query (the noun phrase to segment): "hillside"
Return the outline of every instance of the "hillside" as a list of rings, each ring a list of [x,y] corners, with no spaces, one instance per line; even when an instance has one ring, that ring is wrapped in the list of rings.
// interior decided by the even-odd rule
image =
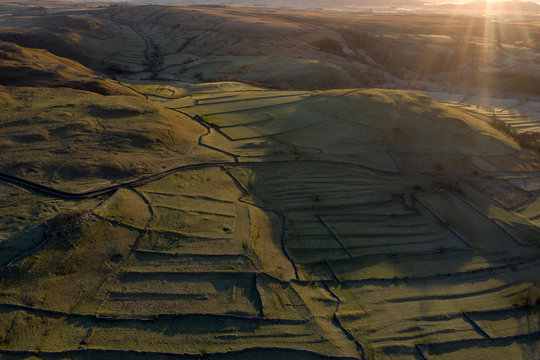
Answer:
[[[55,56],[43,50],[29,49],[3,42],[0,46],[1,68],[0,83],[0,99],[3,110],[0,116],[0,121],[3,131],[0,147],[0,171],[45,185],[51,185],[66,191],[88,190],[162,170],[180,163],[189,163],[194,155],[203,156],[198,150],[196,143],[204,128],[185,117],[149,102],[142,96],[125,86],[96,74],[76,62]]]
[[[184,7],[174,6],[103,6],[67,11],[22,9],[10,16],[0,18],[0,39],[17,43],[23,46],[45,48],[57,55],[74,59],[94,69],[118,77],[188,80],[194,81],[227,80],[256,82],[277,88],[320,89],[377,86],[404,88],[438,87],[469,91],[485,88],[494,93],[524,93],[538,95],[537,84],[539,29],[535,21],[492,21],[487,23],[480,17],[408,14],[374,16],[368,12],[351,14],[310,10],[301,12],[281,9],[257,9],[211,6]]]
[[[137,95],[130,90],[98,75],[89,69],[74,61],[56,56],[45,50],[24,48],[12,43],[0,42],[0,58],[2,62],[0,66],[0,83],[5,86],[30,87],[63,87],[88,91],[104,95]]]
[[[392,17],[360,15],[354,20],[344,15],[203,7],[76,5],[49,2],[33,10],[23,3],[0,4],[0,37],[16,42],[0,42],[0,344],[0,359],[41,359],[380,360],[538,359],[540,355],[540,154],[535,148],[537,102],[533,99],[491,98],[459,93],[360,87],[341,64],[354,64],[353,56],[344,56],[326,38],[330,30],[336,42],[360,45],[345,27],[364,26],[372,31],[413,25],[414,16],[403,16],[403,23],[392,25]],[[436,16],[414,26],[418,34],[442,18]],[[370,64],[386,77],[392,76],[382,65]],[[221,74],[221,81],[203,81]],[[418,40],[410,38],[403,48]]]

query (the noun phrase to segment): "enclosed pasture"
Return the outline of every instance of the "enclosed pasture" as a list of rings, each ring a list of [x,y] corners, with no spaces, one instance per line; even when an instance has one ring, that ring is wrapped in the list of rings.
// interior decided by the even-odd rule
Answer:
[[[365,282],[346,282],[333,290],[343,300],[338,314],[343,324],[362,342],[371,347],[374,357],[389,358],[400,358],[400,354],[392,354],[394,347],[405,347],[410,349],[412,354],[416,344],[425,344],[466,339],[485,339],[485,335],[467,316],[467,311],[482,311],[499,308],[511,307],[513,302],[519,302],[519,295],[525,292],[536,279],[535,273],[538,269],[538,262],[519,266],[514,269],[488,270],[454,275],[425,278],[396,280],[391,279]]]
[[[419,213],[404,214],[374,215],[367,214],[361,215],[329,216],[324,219],[351,254],[356,256],[374,254],[389,254],[393,255],[410,253],[461,249],[469,249],[468,244],[442,225],[438,223],[436,219],[427,212],[423,214]]]
[[[125,84],[149,98],[114,106],[104,100],[86,108],[98,123],[104,119],[124,127],[123,119],[143,128],[159,118],[158,126],[170,127],[190,138],[182,145],[166,141],[141,144],[146,162],[143,174],[158,166],[152,177],[122,185],[87,201],[67,201],[25,190],[24,186],[3,184],[7,206],[1,207],[2,243],[10,256],[33,250],[0,272],[0,357],[17,359],[166,358],[197,359],[405,359],[521,358],[534,360],[538,345],[538,220],[540,209],[534,190],[519,185],[509,169],[530,171],[534,167],[511,139],[490,127],[486,119],[439,104],[422,95],[384,90],[275,91],[232,82],[188,85],[180,82],[155,81]],[[153,164],[149,154],[161,156],[158,165]],[[44,234],[49,234],[42,246],[34,248]],[[62,110],[79,111],[80,103]],[[488,170],[492,179],[478,172]]]
[[[470,156],[498,155],[505,156],[514,153],[518,148],[511,140],[490,128],[487,117],[479,118],[462,111],[433,101],[426,96],[402,91],[390,91],[379,89],[360,90],[356,89],[319,91],[293,91],[250,89],[243,85],[235,89],[230,82],[216,83],[213,88],[199,90],[197,85],[179,89],[173,82],[143,89],[146,95],[156,94],[153,98],[165,106],[178,112],[189,114],[209,130],[200,140],[203,144],[237,157],[239,161],[258,161],[282,159],[309,159],[325,161],[339,161],[363,165],[391,172],[428,173],[437,172],[463,174],[472,174],[478,169],[470,161]],[[416,156],[425,156],[424,160],[415,162]],[[164,95],[164,89],[170,91],[170,95]]]

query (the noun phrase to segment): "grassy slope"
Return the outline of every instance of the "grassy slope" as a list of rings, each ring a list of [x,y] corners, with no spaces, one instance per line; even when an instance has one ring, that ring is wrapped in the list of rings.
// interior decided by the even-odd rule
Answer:
[[[67,87],[77,89],[98,93],[104,95],[136,95],[134,92],[110,80],[103,78],[84,66],[74,61],[56,56],[45,50],[24,48],[13,43],[4,42],[0,42],[0,59],[2,59],[0,66],[0,83],[4,85],[13,86]]]
[[[130,89],[110,80],[105,80],[78,64],[66,59],[60,58],[41,50],[23,49],[16,46],[4,45],[4,54],[11,59],[1,63],[7,69],[0,81],[0,100],[4,110],[0,116],[3,132],[1,141],[0,167],[2,171],[36,182],[50,185],[68,191],[80,192],[162,170],[175,165],[211,158],[223,159],[218,153],[214,155],[197,147],[197,139],[203,133],[204,128],[187,118],[150,102]],[[26,79],[35,78],[37,82],[30,84]],[[9,74],[17,74],[12,79]],[[33,85],[28,88],[20,85]]]
[[[96,204],[73,204],[27,196],[38,204],[36,222],[25,220],[9,234],[51,218],[47,244],[7,269],[0,277],[0,302],[13,304],[0,306],[0,348],[40,350],[107,349],[198,354],[276,347],[262,352],[266,356],[280,350],[284,359],[299,358],[292,350],[308,350],[307,358],[319,359],[323,355],[360,357],[360,350],[349,334],[362,343],[371,358],[415,358],[415,344],[482,337],[462,312],[485,311],[519,305],[535,306],[537,295],[537,249],[534,245],[536,206],[534,201],[515,211],[508,209],[488,212],[493,206],[473,188],[461,192],[447,179],[454,174],[450,167],[432,168],[430,163],[420,169],[431,176],[402,174],[392,155],[424,153],[444,162],[444,155],[458,153],[466,157],[511,157],[520,148],[482,119],[440,104],[424,96],[399,91],[354,89],[319,92],[275,92],[229,82],[189,86],[145,83],[132,86],[151,97],[100,94],[69,88],[4,88],[2,100],[11,112],[3,120],[10,138],[3,145],[2,165],[13,173],[65,188],[84,189],[195,160],[200,163],[233,158],[210,148],[190,152],[207,125],[209,131],[200,141],[237,156],[240,163],[178,172],[145,185],[119,190],[85,218],[80,210],[63,213],[64,208],[93,208]],[[500,324],[497,317],[478,318],[478,324],[495,333],[515,335],[524,313],[510,311]],[[489,217],[521,225],[518,235],[532,244],[521,245]],[[445,347],[428,349],[429,353],[460,354],[467,341]],[[480,357],[492,348],[474,347],[467,353]],[[177,113],[202,114],[201,125]],[[516,353],[530,345],[516,342],[507,351]],[[17,213],[18,200],[6,206],[5,214]],[[91,353],[82,352],[72,356],[81,359]],[[364,169],[365,165],[394,173]],[[234,358],[243,355],[210,355]],[[62,311],[56,315],[41,309]]]
[[[215,91],[191,85],[189,92],[177,90],[168,84],[170,95],[151,98],[165,106],[192,115],[200,115],[212,129],[209,135],[203,138],[205,143],[228,151],[247,161],[251,160],[296,158],[340,161],[359,164],[390,171],[419,172],[474,173],[475,167],[470,164],[470,156],[495,156],[509,157],[520,149],[510,138],[492,127],[487,117],[474,116],[467,112],[436,102],[425,96],[410,92],[377,89],[361,90],[354,89],[308,92],[235,89],[226,83],[215,83]],[[430,157],[422,162],[413,161],[416,156]],[[214,92],[225,86],[221,92]]]
[[[114,6],[97,9],[92,4],[71,12],[57,13],[53,10],[31,10],[22,4],[15,14],[0,19],[3,39],[31,47],[44,47],[57,55],[69,57],[101,71],[143,78],[198,77],[204,79],[233,79],[239,81],[257,81],[283,88],[325,88],[370,86],[387,83],[410,84],[421,89],[425,83],[438,87],[439,82],[468,89],[482,87],[493,89],[537,93],[534,76],[537,69],[539,30],[538,23],[513,21],[485,23],[480,17],[405,14],[387,15],[333,13],[312,11],[262,10],[232,7]],[[486,76],[494,71],[498,76]],[[486,32],[492,36],[486,41]],[[393,49],[391,57],[387,49]]]

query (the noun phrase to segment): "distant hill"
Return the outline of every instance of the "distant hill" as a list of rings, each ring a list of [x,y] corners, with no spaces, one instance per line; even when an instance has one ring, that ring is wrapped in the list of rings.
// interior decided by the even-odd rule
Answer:
[[[93,92],[105,95],[136,95],[132,91],[110,80],[103,78],[84,66],[74,61],[56,56],[45,50],[24,48],[13,43],[0,41],[0,84],[8,86],[30,86],[65,87]]]
[[[176,4],[180,3],[189,4],[229,5],[260,6],[278,7],[301,8],[328,8],[351,7],[362,7],[366,6],[381,7],[421,6],[423,2],[415,0],[337,0],[333,1],[329,0],[301,0],[292,2],[287,0],[193,0],[189,1],[171,0],[131,0],[132,3],[159,4]]]
[[[445,9],[449,9],[461,11],[484,12],[489,9],[489,11],[496,12],[534,12],[532,13],[540,12],[540,5],[534,2],[526,1],[507,1],[491,3],[483,0],[477,0],[470,3],[462,4],[443,4],[438,7]]]
[[[401,13],[371,14],[367,5],[363,13],[267,8],[262,9],[237,7],[207,6],[120,5],[95,8],[93,4],[85,15],[84,10],[42,13],[22,7],[13,16],[4,18],[0,33],[0,39],[28,48],[46,49],[53,54],[76,61],[93,70],[115,78],[187,80],[191,82],[232,80],[284,89],[320,89],[382,86],[423,89],[434,84],[442,90],[451,86],[473,89],[485,86],[498,91],[539,94],[538,81],[540,26],[535,21],[495,21],[489,23],[491,38],[486,40],[486,22],[482,17],[452,16],[458,7],[431,6],[436,14]],[[3,3],[0,8],[10,12]]]

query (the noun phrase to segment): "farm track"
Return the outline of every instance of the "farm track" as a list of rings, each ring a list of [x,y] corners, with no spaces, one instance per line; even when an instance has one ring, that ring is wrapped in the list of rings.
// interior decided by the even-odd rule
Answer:
[[[201,117],[197,115],[193,116],[174,108],[168,108],[190,118],[206,129],[205,133],[200,135],[198,139],[198,145],[208,148],[208,149],[222,153],[233,158],[233,162],[213,162],[187,165],[171,168],[171,169],[140,177],[140,178],[104,188],[80,193],[67,192],[34,182],[2,172],[0,172],[0,179],[11,183],[25,187],[44,194],[72,200],[87,199],[103,195],[108,195],[121,188],[136,187],[150,183],[177,172],[225,166],[277,165],[281,164],[300,163],[341,166],[367,170],[386,175],[400,175],[400,172],[382,170],[354,163],[338,161],[320,160],[282,160],[260,161],[239,161],[240,156],[206,144],[203,142],[203,138],[209,135],[213,127],[205,122]],[[421,173],[407,175],[425,178],[444,179],[444,176],[429,175]],[[148,94],[140,92],[133,88],[129,88],[148,98]],[[220,131],[218,132],[227,138],[231,141],[235,141]]]
[[[121,188],[129,188],[144,185],[160,179],[175,172],[217,167],[227,167],[257,165],[269,165],[297,163],[309,163],[329,165],[340,165],[351,166],[351,164],[346,163],[310,160],[312,161],[298,160],[300,161],[282,161],[260,162],[244,162],[240,163],[234,162],[208,163],[189,165],[176,168],[144,177],[133,181],[98,190],[78,194],[74,193],[68,193],[38,184],[22,179],[14,177],[8,174],[0,173],[0,178],[18,185],[50,195],[66,199],[84,199],[109,194]],[[282,245],[283,251],[286,256],[293,265],[298,280],[298,271],[294,262],[285,246],[286,226],[287,219],[283,214],[261,206],[248,203],[249,205],[256,206],[266,211],[272,212],[282,219],[283,228],[282,235]],[[466,244],[472,250],[472,246],[467,241],[434,213],[442,225],[448,228]],[[331,230],[333,235],[351,258],[359,257],[352,255],[339,238],[336,233]],[[231,173],[227,171],[239,189],[247,196],[247,191]],[[365,169],[366,167],[354,165],[354,167]],[[331,272],[335,275],[335,271],[329,266]],[[364,254],[363,256],[377,255],[375,254]],[[120,225],[130,227],[126,224],[118,223]],[[329,224],[322,223],[329,229]],[[387,256],[395,257],[394,253]],[[238,200],[245,202],[242,198]],[[139,231],[143,229],[134,228]],[[373,171],[377,170],[367,168]],[[420,199],[416,199],[421,203]],[[116,222],[112,219],[111,222]],[[482,213],[486,218],[488,217]]]
[[[227,166],[231,167],[276,165],[291,164],[306,164],[319,165],[340,166],[370,171],[386,175],[398,176],[398,173],[377,169],[362,165],[347,162],[323,160],[272,160],[268,161],[223,162],[214,162],[193,164],[180,166],[167,170],[148,175],[143,176],[137,179],[125,182],[120,184],[80,193],[67,192],[50,187],[2,172],[0,172],[0,179],[47,195],[69,200],[76,200],[94,198],[103,195],[108,195],[117,190],[124,188],[137,187],[151,183],[178,172],[195,170]],[[445,177],[433,175],[418,174],[416,175],[410,175],[424,178],[441,179]]]

